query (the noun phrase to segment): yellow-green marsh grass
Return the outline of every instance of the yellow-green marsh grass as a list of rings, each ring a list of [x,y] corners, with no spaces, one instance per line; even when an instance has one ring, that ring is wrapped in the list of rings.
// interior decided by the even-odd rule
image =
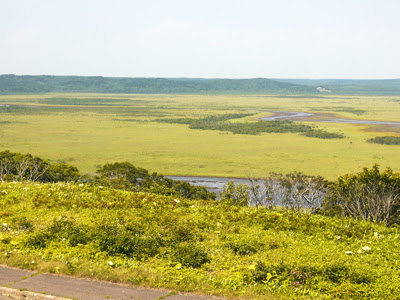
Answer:
[[[253,121],[257,118],[272,114],[264,111],[298,111],[324,113],[344,118],[400,122],[400,102],[394,97],[327,96],[309,97],[288,97],[268,95],[260,96],[159,95],[91,94],[45,94],[41,95],[22,95],[0,96],[0,104],[16,104],[21,106],[7,110],[5,106],[0,107],[0,149],[32,154],[56,161],[60,160],[75,165],[83,172],[93,173],[97,166],[108,162],[129,161],[139,166],[168,175],[236,176],[243,177],[250,173],[262,175],[268,171],[281,172],[301,171],[308,174],[319,175],[332,179],[345,173],[351,173],[375,163],[400,171],[399,147],[366,143],[367,138],[384,135],[398,135],[398,132],[384,132],[380,126],[317,122],[309,122],[329,132],[343,132],[346,138],[327,140],[312,138],[290,133],[268,133],[257,135],[236,135],[226,132],[189,129],[187,125],[160,123],[150,121],[159,118],[187,117],[192,118],[229,113],[254,112],[256,115],[233,121]],[[88,98],[88,105],[73,105],[75,100],[80,104]]]

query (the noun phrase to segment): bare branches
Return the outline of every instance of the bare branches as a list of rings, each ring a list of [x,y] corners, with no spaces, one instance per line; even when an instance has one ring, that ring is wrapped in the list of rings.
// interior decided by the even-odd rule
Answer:
[[[269,173],[263,178],[256,178],[253,176],[248,176],[248,185],[252,203],[254,203],[256,207],[263,206],[270,209],[275,208],[280,205],[292,210],[313,212],[320,207],[326,192],[326,182],[322,177],[308,176],[300,172],[295,172],[284,175],[279,173]]]
[[[42,178],[48,169],[50,165],[48,162],[37,157],[33,157],[32,155],[28,154],[12,153],[8,151],[0,152],[0,180],[3,181],[8,180],[25,181],[37,181]]]
[[[388,225],[396,214],[396,205],[399,205],[400,199],[400,175],[393,173],[391,169],[387,169],[381,173],[378,165],[374,165],[371,169],[364,169],[364,171],[355,175],[347,175],[340,177],[336,183],[331,184],[329,193],[324,204],[324,210],[329,213],[337,211],[343,215],[350,216],[357,219],[370,220],[377,222],[382,222]]]

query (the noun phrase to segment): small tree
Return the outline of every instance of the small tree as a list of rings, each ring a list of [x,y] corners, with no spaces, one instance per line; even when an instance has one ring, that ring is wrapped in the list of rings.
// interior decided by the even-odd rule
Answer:
[[[294,172],[285,175],[278,173],[269,173],[266,177],[259,179],[252,177],[248,177],[250,198],[258,206],[263,206],[270,209],[274,208],[278,205],[282,205],[289,209],[297,211],[305,210],[312,213],[321,206],[324,197],[326,192],[326,180],[319,176],[309,176],[299,172]]]
[[[270,209],[275,209],[279,202],[279,198],[280,188],[278,182],[279,177],[280,178],[281,174],[273,173],[269,173],[266,177],[262,178],[258,178],[254,176],[247,176],[248,183],[247,184],[252,204],[253,202],[256,207],[261,206]]]
[[[43,177],[44,175],[47,171],[50,166],[50,164],[46,161],[38,157],[33,157],[29,154],[25,156],[27,157],[29,162],[29,166],[27,170],[26,175],[25,177],[27,181],[43,181]]]
[[[66,182],[70,182],[77,181],[80,177],[79,170],[74,166],[62,163],[56,163],[51,165],[50,165],[46,171],[43,175],[42,181],[47,182],[59,182],[63,181]]]
[[[14,154],[7,150],[8,151],[4,151],[0,152],[0,181],[4,181],[9,180],[11,179],[14,172],[13,171],[14,166],[13,159]]]
[[[225,201],[234,205],[245,206],[250,204],[250,196],[249,191],[247,186],[243,184],[237,184],[235,185],[234,181],[228,181],[224,186],[222,191],[220,195],[220,200]]]
[[[143,180],[149,177],[149,174],[147,170],[142,168],[138,168],[128,162],[116,162],[111,164],[109,163],[104,165],[97,170],[97,173],[101,175],[101,177],[110,180],[116,181],[125,180],[131,184],[139,184]]]
[[[296,211],[305,210],[309,210],[311,213],[321,206],[324,197],[326,192],[326,181],[322,177],[318,176],[309,176],[304,174],[300,172],[294,172],[279,177],[279,184],[281,187],[283,198],[282,202],[289,208]]]
[[[248,176],[247,178],[248,182],[247,184],[248,190],[251,200],[255,205],[256,207],[261,206],[265,205],[264,204],[266,189],[262,181],[258,178],[254,176]]]
[[[38,157],[34,157],[30,154],[12,153],[9,151],[0,152],[0,180],[3,181],[7,180],[28,181],[41,181],[44,174],[50,165],[48,162]]]

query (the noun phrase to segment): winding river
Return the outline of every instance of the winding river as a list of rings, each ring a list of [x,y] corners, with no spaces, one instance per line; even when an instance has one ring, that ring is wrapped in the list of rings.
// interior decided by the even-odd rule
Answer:
[[[341,123],[358,124],[381,125],[393,125],[400,126],[400,122],[386,121],[364,120],[350,119],[334,118],[336,117],[328,118],[320,118],[317,114],[313,113],[300,112],[280,111],[264,111],[266,112],[270,112],[274,114],[272,116],[259,118],[259,120],[265,121],[288,120],[294,120],[309,121],[322,122]],[[311,117],[315,117],[312,120]]]

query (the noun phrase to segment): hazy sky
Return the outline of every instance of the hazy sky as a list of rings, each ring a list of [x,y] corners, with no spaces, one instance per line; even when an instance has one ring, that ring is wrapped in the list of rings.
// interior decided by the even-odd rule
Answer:
[[[400,0],[159,0],[0,0],[0,74],[98,75],[103,76],[162,77],[251,78],[257,77],[274,78],[400,78]]]

